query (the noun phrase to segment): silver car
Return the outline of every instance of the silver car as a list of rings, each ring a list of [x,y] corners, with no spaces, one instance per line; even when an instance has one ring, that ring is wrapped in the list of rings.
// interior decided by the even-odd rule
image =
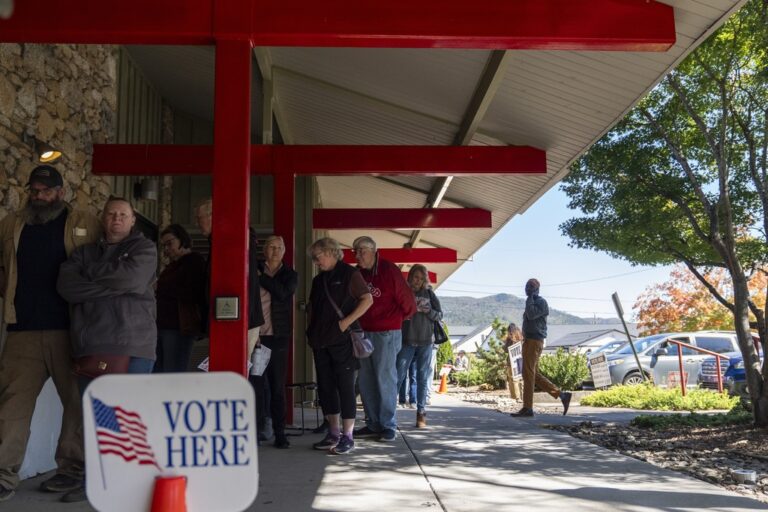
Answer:
[[[678,346],[669,340],[678,341],[718,353],[723,353],[739,350],[735,333],[712,331],[701,331],[693,333],[664,333],[637,339],[634,342],[645,377],[650,378],[659,386],[675,385],[679,383],[680,373],[678,354]],[[631,347],[627,345],[607,357],[612,383],[628,385],[641,383],[643,379],[637,366]],[[682,351],[684,371],[686,375],[687,387],[695,387],[701,364],[709,355],[683,346]]]

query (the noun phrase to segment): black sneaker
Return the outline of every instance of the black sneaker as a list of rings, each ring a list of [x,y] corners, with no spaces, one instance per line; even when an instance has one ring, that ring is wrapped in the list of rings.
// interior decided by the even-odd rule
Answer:
[[[353,439],[346,435],[342,435],[337,443],[334,447],[329,450],[329,453],[335,455],[341,455],[346,454],[354,450],[355,445]]]
[[[63,474],[57,474],[52,477],[44,481],[40,485],[40,490],[48,492],[68,492],[80,488],[83,484],[83,478],[78,478]]]
[[[564,408],[563,415],[566,415],[569,409],[569,407],[572,397],[572,393],[570,392],[561,392],[560,395],[560,399],[562,403]]]
[[[12,499],[15,494],[15,490],[11,489],[6,489],[2,487],[0,487],[0,502],[6,501]]]
[[[287,449],[290,447],[290,443],[287,438],[283,435],[281,436],[276,436],[273,444],[275,448],[282,449]]]
[[[381,434],[372,430],[369,427],[365,426],[353,432],[354,438],[359,439],[378,439]]]
[[[381,441],[386,442],[394,441],[396,437],[396,431],[393,429],[384,429],[381,433],[379,437],[380,442]]]
[[[329,433],[325,437],[324,439],[318,442],[313,444],[313,449],[320,450],[329,450],[336,446],[339,442],[340,438]]]
[[[515,417],[533,417],[534,413],[532,409],[524,408],[523,408],[519,410],[519,411],[511,413],[510,416]]]

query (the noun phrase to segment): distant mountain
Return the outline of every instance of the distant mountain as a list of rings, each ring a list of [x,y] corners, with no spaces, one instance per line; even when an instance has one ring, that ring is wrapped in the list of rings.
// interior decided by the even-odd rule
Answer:
[[[504,322],[514,322],[521,326],[525,303],[525,299],[504,293],[480,298],[466,297],[443,297],[438,295],[443,310],[444,320],[448,325],[486,325],[490,323],[497,317]],[[617,318],[608,319],[604,318],[594,319],[587,319],[550,308],[548,323],[553,325],[574,324],[611,324],[620,323]]]

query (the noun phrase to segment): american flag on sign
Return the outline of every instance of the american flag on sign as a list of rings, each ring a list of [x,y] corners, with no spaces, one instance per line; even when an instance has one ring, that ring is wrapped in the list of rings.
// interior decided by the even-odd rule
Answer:
[[[128,462],[136,461],[139,465],[153,465],[160,469],[153,452],[148,443],[146,435],[147,429],[138,413],[125,410],[118,406],[111,407],[106,405],[101,401],[91,397],[96,427],[96,432],[100,454],[113,454],[119,456]]]

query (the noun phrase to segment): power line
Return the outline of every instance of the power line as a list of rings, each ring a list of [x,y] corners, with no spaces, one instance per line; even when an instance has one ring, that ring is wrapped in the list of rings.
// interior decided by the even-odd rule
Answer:
[[[654,267],[645,269],[629,272],[596,278],[585,280],[561,283],[544,283],[543,286],[548,287],[562,286],[587,283],[604,280],[614,279],[619,277],[623,277],[629,275],[656,270]],[[457,281],[450,281],[455,284],[496,288],[503,288],[507,289],[520,287],[520,282],[513,285],[489,285],[477,283],[472,283]]]
[[[544,298],[549,299],[578,300],[586,301],[607,302],[612,302],[612,299],[600,299],[580,297],[566,297],[552,296],[548,295]],[[454,289],[444,288],[440,288],[439,292],[440,291],[444,291],[458,293],[488,293],[487,291],[479,290]],[[520,297],[517,297],[523,300],[525,300]]]

